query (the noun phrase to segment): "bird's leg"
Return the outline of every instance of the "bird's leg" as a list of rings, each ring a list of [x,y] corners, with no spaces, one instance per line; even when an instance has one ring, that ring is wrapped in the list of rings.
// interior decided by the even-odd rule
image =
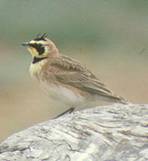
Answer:
[[[53,119],[55,119],[64,115],[68,113],[72,113],[75,109],[76,108],[72,107],[68,109],[62,113],[58,115]]]

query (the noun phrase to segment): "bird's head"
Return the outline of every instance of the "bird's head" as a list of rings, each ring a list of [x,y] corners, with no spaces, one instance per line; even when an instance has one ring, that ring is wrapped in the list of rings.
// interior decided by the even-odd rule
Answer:
[[[28,51],[29,51],[33,58],[38,58],[51,57],[49,56],[55,57],[59,55],[59,52],[55,45],[52,41],[48,39],[46,34],[42,34],[44,35],[39,35],[35,38],[32,40],[28,42],[22,43],[23,46],[27,47]]]

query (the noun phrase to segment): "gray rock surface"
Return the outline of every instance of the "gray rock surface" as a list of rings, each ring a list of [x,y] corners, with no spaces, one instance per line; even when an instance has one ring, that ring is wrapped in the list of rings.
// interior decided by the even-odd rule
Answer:
[[[0,161],[148,161],[148,105],[143,105],[129,104],[125,105],[121,104],[115,104],[107,106],[102,106],[80,111],[75,112],[71,114],[67,114],[59,118],[47,121],[48,122],[41,123],[13,135],[8,138],[0,144]]]

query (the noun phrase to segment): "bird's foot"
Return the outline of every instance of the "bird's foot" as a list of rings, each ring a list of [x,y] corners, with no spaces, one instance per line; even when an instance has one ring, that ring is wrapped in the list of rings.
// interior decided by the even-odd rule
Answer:
[[[58,115],[53,119],[55,119],[62,116],[66,114],[72,113],[75,109],[76,108],[72,107],[68,109],[62,113]]]

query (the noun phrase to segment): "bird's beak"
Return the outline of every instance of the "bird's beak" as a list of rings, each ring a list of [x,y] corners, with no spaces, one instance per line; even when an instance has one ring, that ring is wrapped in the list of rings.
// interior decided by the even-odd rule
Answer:
[[[27,42],[25,42],[21,44],[22,46],[27,47],[29,46],[29,43]]]

